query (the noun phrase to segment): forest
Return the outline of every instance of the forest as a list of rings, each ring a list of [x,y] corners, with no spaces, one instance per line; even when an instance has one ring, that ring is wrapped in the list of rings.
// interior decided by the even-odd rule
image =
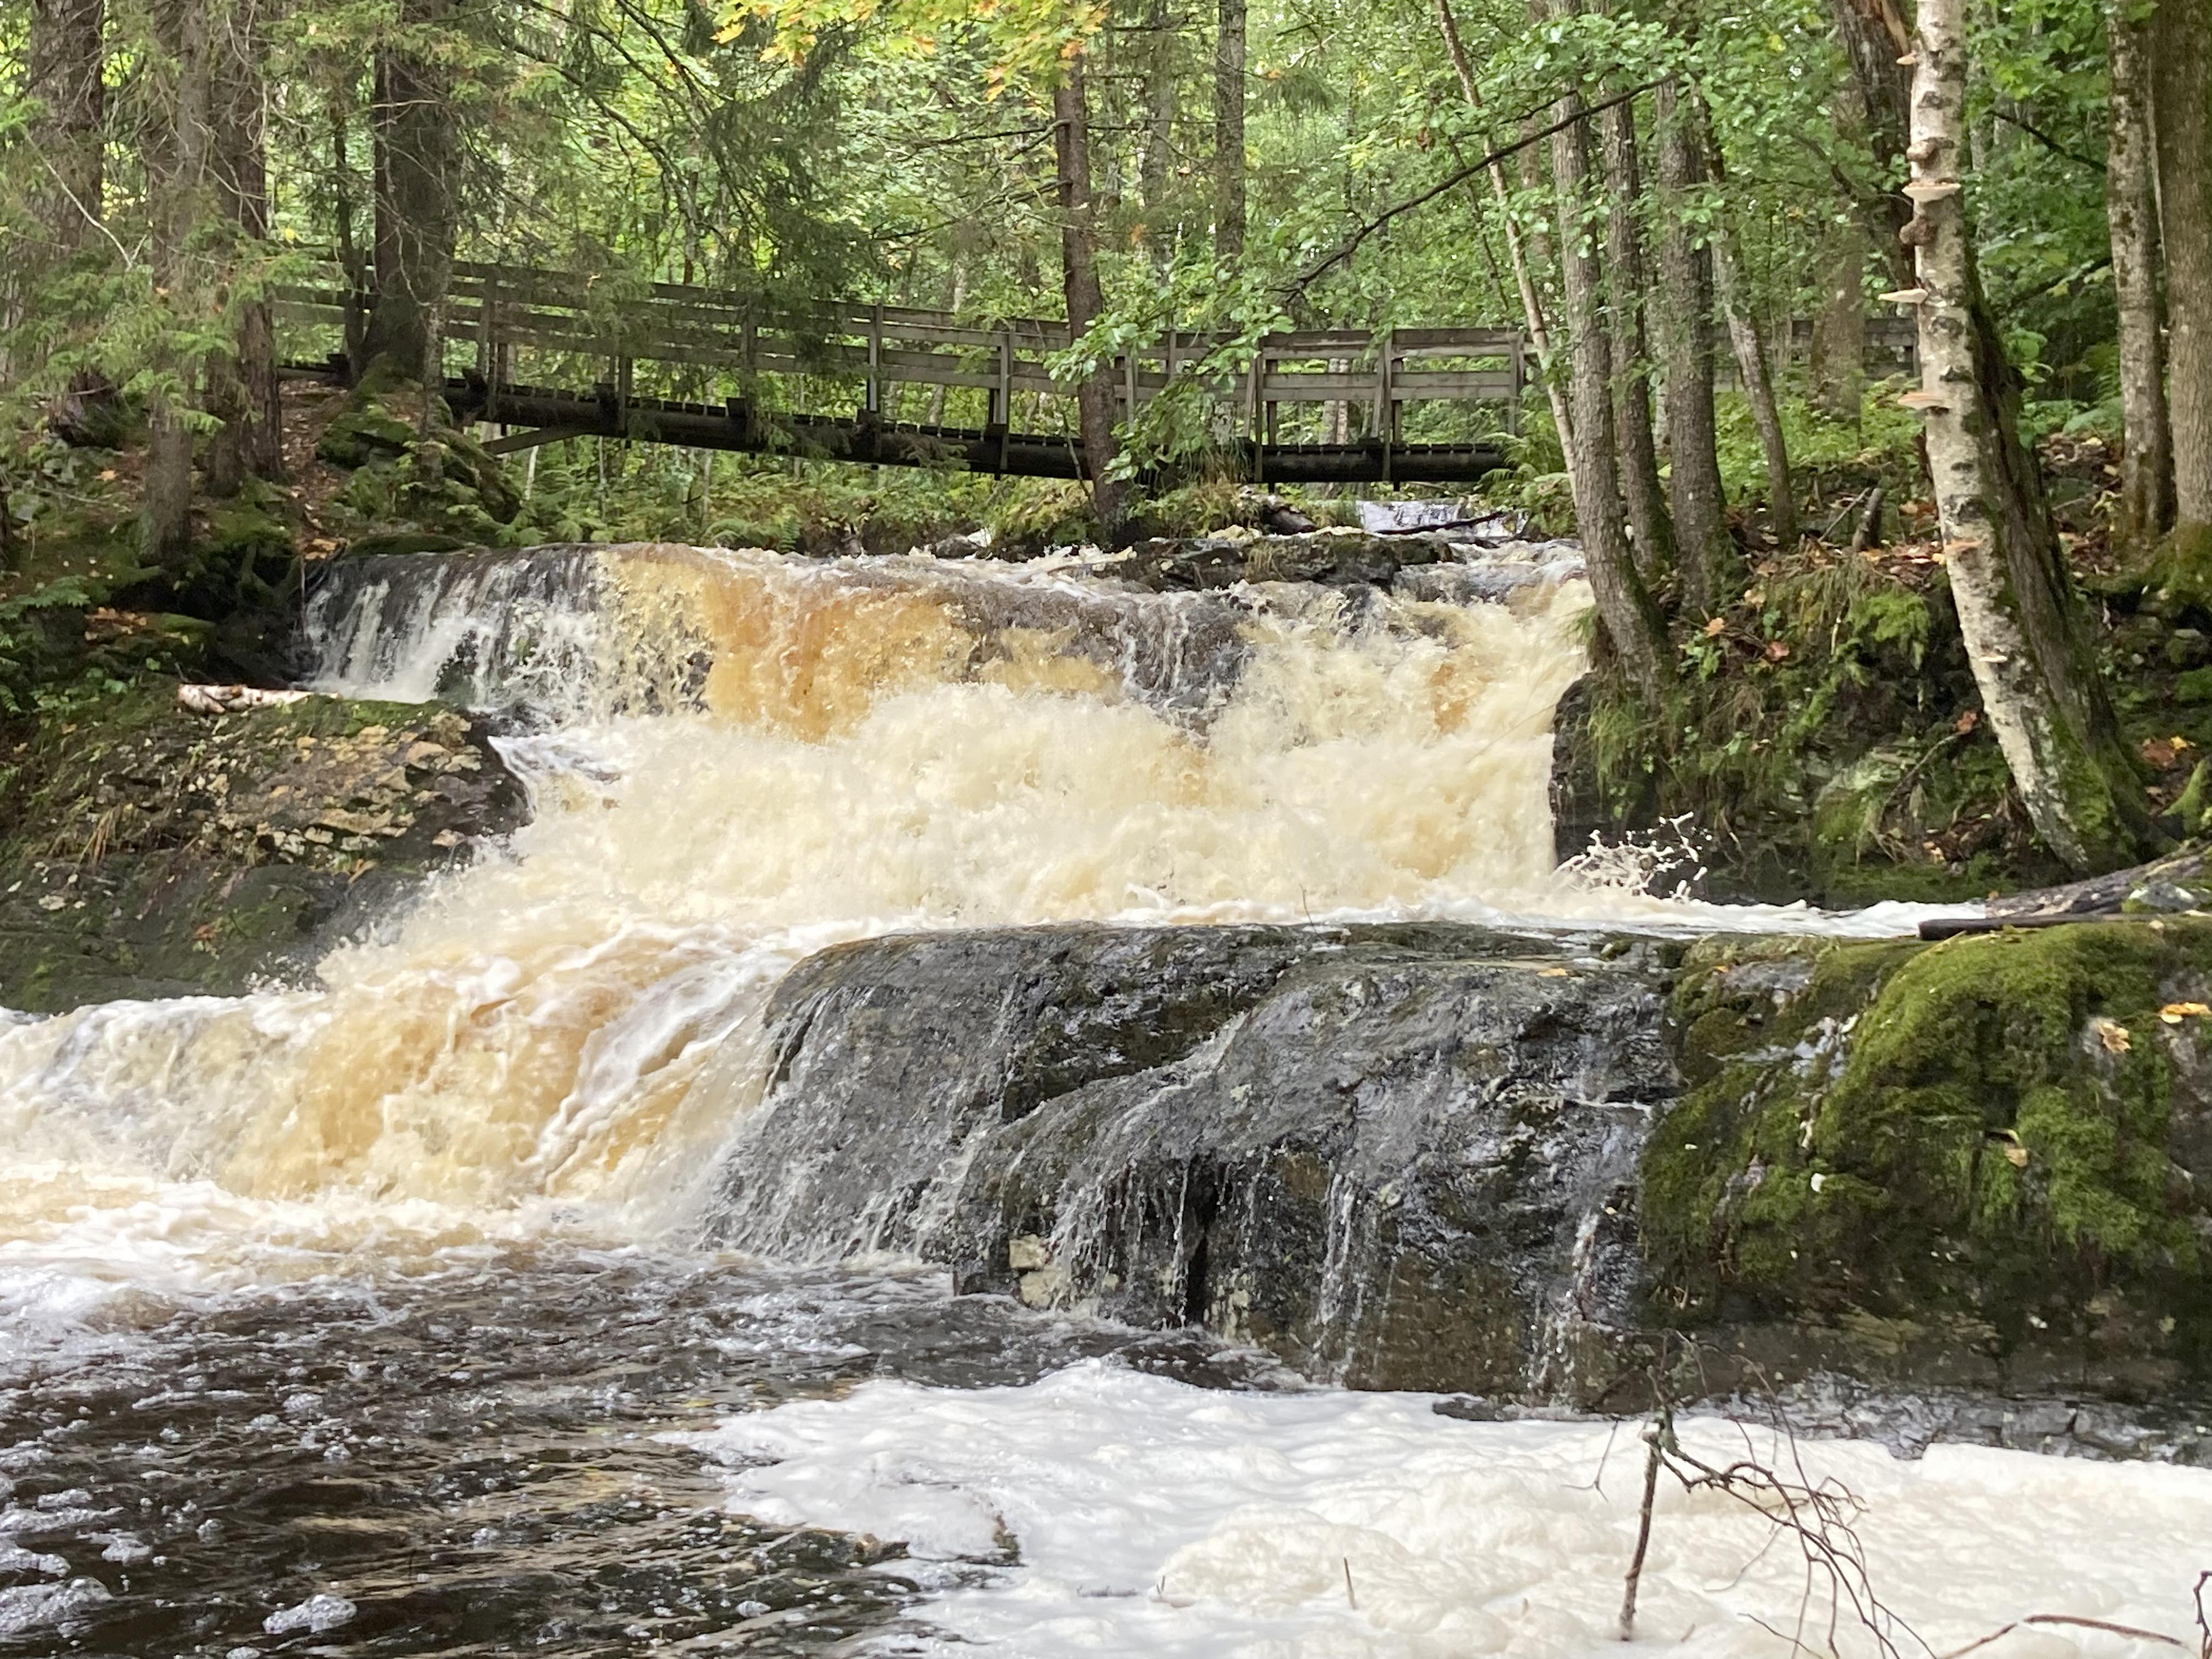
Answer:
[[[2201,0],[2020,4],[1583,0],[1070,4],[1015,0],[20,0],[0,13],[9,64],[0,145],[0,468],[10,702],[22,716],[162,656],[339,551],[586,539],[897,548],[988,526],[1002,550],[1218,529],[1254,496],[1218,413],[1273,332],[1489,325],[1520,331],[1529,362],[1520,408],[1441,410],[1432,436],[1492,435],[1504,457],[1480,496],[1583,544],[1595,599],[1597,674],[1584,703],[1592,798],[1616,824],[1696,811],[1757,866],[1759,823],[1819,819],[1815,793],[1876,750],[1899,757],[1840,810],[1845,865],[1950,890],[2130,864],[2193,832],[2212,800],[2179,682],[2211,661],[2212,311],[2212,9]],[[581,437],[500,458],[438,391],[478,361],[461,274],[493,268],[560,273],[598,305],[683,283],[763,305],[920,307],[963,319],[1065,319],[1051,369],[1068,394],[998,411],[1080,440],[1073,483],[860,467]],[[137,650],[41,667],[40,613],[157,617]],[[1180,330],[1195,343],[1148,402],[1115,401],[1115,354]],[[850,408],[853,377],[827,370],[746,390],[771,405]],[[987,419],[942,386],[894,389],[890,421]],[[1351,398],[1304,411],[1309,437],[1358,443],[1380,417]],[[1812,844],[1776,878],[1840,895],[1850,881]],[[1300,509],[1322,522],[1350,515],[1349,489],[1311,489]],[[652,389],[680,392],[712,377],[661,362]]]
[[[0,1659],[443,1654],[1590,1659],[2212,1652],[2212,0],[0,0]]]

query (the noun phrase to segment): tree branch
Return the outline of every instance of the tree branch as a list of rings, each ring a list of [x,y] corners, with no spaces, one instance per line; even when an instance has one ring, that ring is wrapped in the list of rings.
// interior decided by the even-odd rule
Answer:
[[[1368,238],[1391,221],[1431,202],[1485,169],[1582,120],[1631,100],[1660,84],[1651,81],[1571,113],[1547,127],[1496,149],[1454,172],[1440,183],[1414,197],[1390,207],[1359,228],[1342,246],[1300,275],[1283,292],[1281,298],[1286,302],[1302,295],[1316,280],[1339,264],[1349,260]]]
[[[2101,174],[2106,169],[2103,161],[2074,149],[2021,118],[1998,107],[1990,112],[1995,118],[2023,131],[2056,155],[2078,166]]]

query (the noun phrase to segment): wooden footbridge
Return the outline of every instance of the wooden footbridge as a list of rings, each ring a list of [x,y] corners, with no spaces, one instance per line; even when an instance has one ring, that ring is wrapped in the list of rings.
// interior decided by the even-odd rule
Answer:
[[[801,458],[1060,478],[1083,476],[1072,384],[1053,377],[1047,361],[1070,345],[1065,322],[1007,318],[981,320],[900,307],[833,303],[775,308],[739,294],[672,283],[629,287],[513,266],[458,264],[444,315],[449,403],[458,416],[506,428],[489,446],[502,453],[583,435]],[[1227,469],[1256,482],[1457,483],[1474,480],[1505,464],[1501,433],[1512,431],[1530,366],[1518,331],[1481,328],[1307,331],[1264,337],[1248,373],[1194,380],[1214,337],[1175,331],[1120,354],[1104,368],[1124,418],[1180,380],[1200,392],[1211,441]],[[337,283],[280,289],[277,309],[298,374],[343,379],[345,353],[327,349],[375,299]],[[327,356],[304,356],[319,335]]]

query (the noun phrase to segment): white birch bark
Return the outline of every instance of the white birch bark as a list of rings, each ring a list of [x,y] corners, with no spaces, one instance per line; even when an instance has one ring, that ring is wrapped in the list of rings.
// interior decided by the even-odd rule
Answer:
[[[1906,400],[1922,413],[1953,598],[1984,710],[2032,821],[2050,848],[2077,872],[2113,867],[2139,850],[2148,817],[2071,617],[2072,601],[2033,468],[2012,428],[2006,368],[1982,304],[1962,192],[1969,139],[1966,122],[1966,0],[1920,0],[1911,100],[1909,196],[1917,211],[1904,238],[1916,251],[1917,289],[1896,298],[1916,307],[1923,382]]]

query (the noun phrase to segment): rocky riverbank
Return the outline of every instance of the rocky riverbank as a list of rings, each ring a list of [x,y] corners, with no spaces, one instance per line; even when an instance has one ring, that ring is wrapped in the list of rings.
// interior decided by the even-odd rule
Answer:
[[[9,745],[0,781],[0,1006],[43,1012],[119,998],[239,993],[262,981],[305,975],[331,943],[391,912],[416,883],[520,821],[525,798],[477,721],[444,706],[366,702],[323,696],[209,715],[181,707],[175,686],[151,678],[71,717],[49,716]]]
[[[1644,1399],[1661,1356],[1686,1394],[1836,1376],[1876,1386],[2142,1397],[2212,1371],[2212,922],[2179,918],[1963,938],[1944,942],[1528,937],[1467,927],[1031,929],[879,939],[823,952],[786,980],[769,1014],[773,1084],[726,1173],[720,1237],[785,1259],[890,1249],[953,1263],[962,1285],[1152,1326],[1194,1322],[1341,1382],[1620,1408]]]

